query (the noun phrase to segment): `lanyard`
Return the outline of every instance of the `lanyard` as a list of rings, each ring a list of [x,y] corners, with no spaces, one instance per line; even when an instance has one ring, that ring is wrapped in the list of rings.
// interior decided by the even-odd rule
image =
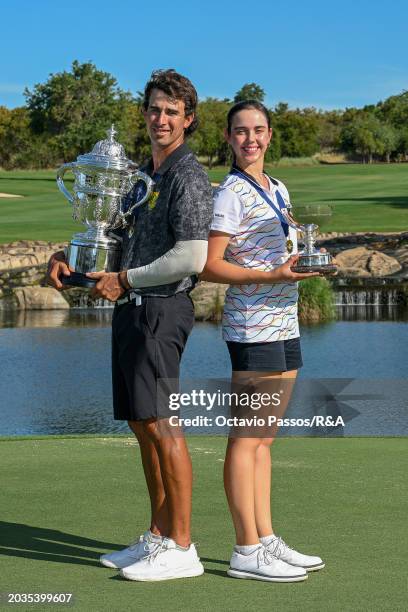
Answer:
[[[230,174],[237,176],[241,176],[245,178],[264,200],[274,211],[280,221],[285,237],[287,237],[289,233],[289,224],[284,215],[282,211],[286,206],[283,198],[278,189],[275,190],[276,197],[279,207],[279,209],[269,197],[263,188],[248,174],[241,170],[235,165],[233,165]]]

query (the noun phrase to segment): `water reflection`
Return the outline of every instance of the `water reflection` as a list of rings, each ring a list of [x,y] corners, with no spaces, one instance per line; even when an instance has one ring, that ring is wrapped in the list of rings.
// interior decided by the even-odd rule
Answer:
[[[113,308],[72,308],[65,310],[27,310],[0,311],[0,328],[32,328],[73,327],[110,327]],[[399,321],[404,322],[408,321],[408,307],[392,305],[336,305],[336,320],[341,321]]]
[[[73,308],[65,310],[26,310],[0,311],[0,327],[13,327],[36,328],[59,327],[105,327],[110,325],[112,316],[113,309],[102,308],[100,309],[80,309]]]
[[[336,306],[336,316],[338,321],[408,321],[408,308],[403,306],[387,304],[381,304],[379,305],[340,305]]]
[[[114,433],[128,431],[126,423],[113,421],[110,372],[110,330],[111,310],[70,310],[66,311],[41,311],[2,313],[0,335],[0,435],[92,433]],[[341,321],[302,327],[301,331],[304,366],[300,372],[299,379],[322,378],[383,379],[406,378],[406,365],[408,361],[407,318],[388,317],[385,321],[374,318],[361,320],[354,306],[351,313]],[[183,356],[181,372],[183,378],[229,378],[230,364],[227,350],[221,336],[221,327],[210,323],[196,323]]]

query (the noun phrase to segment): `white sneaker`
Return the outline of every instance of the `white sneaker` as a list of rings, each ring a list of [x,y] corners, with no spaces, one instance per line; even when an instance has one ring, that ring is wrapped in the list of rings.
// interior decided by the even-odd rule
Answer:
[[[120,571],[120,575],[129,580],[144,581],[158,581],[199,576],[204,573],[204,569],[200,561],[194,544],[191,544],[187,550],[181,549],[171,538],[163,538],[162,543],[153,551],[142,559],[125,568]]]
[[[245,555],[234,550],[230,563],[230,567],[227,571],[227,574],[232,577],[246,579],[254,579],[263,581],[278,582],[290,582],[301,581],[307,579],[307,572],[302,568],[294,567],[275,557],[262,545],[249,554]]]
[[[154,535],[150,530],[148,530],[126,548],[116,552],[105,554],[100,557],[100,563],[106,567],[118,569],[129,566],[154,551],[159,545],[160,547],[163,537]]]
[[[308,571],[315,571],[324,568],[325,564],[320,557],[316,556],[305,555],[298,552],[289,547],[280,537],[272,536],[272,538],[265,546],[270,553],[277,558],[295,567],[301,567]]]

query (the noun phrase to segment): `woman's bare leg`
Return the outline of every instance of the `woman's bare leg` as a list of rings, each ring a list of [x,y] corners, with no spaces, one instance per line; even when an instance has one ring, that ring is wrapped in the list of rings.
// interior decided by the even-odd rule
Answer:
[[[256,439],[240,438],[229,438],[224,467],[224,486],[236,533],[236,545],[253,545],[259,543],[259,539],[255,519],[255,460],[257,448],[260,441]]]
[[[276,436],[277,428],[275,427],[269,431],[268,437],[261,439],[256,452],[255,467],[254,494],[255,520],[259,537],[264,537],[273,534],[271,503],[272,466],[271,451],[271,446]],[[290,400],[297,374],[297,370],[292,371],[262,375],[259,386],[262,387],[262,391],[271,394],[284,390],[280,403],[274,410],[274,415],[278,418],[283,418]]]

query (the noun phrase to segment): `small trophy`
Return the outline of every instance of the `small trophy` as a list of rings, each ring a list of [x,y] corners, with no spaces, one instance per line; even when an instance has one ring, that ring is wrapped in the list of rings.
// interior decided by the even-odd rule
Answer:
[[[314,246],[316,239],[317,230],[329,220],[332,213],[332,208],[328,205],[322,204],[314,205],[294,206],[293,213],[297,220],[295,221],[291,215],[289,218],[289,224],[301,232],[304,245],[304,249],[299,252],[299,258],[295,266],[291,267],[292,271],[299,273],[316,272],[326,275],[334,274],[338,269],[332,261],[331,253],[318,251]]]
[[[72,274],[61,279],[64,285],[92,288],[98,282],[85,276],[87,272],[119,272],[121,256],[121,241],[109,234],[110,230],[126,227],[135,208],[143,204],[149,196],[152,189],[153,182],[151,178],[138,170],[134,162],[126,158],[123,146],[114,140],[116,132],[113,125],[107,132],[107,139],[97,142],[91,153],[80,155],[75,162],[67,163],[60,167],[57,173],[57,184],[60,190],[73,206],[73,219],[87,226],[87,231],[75,234],[66,250],[67,263]],[[137,188],[140,197],[126,211],[121,200],[139,181],[141,189]],[[68,169],[76,176],[72,195],[63,183],[63,176]]]

